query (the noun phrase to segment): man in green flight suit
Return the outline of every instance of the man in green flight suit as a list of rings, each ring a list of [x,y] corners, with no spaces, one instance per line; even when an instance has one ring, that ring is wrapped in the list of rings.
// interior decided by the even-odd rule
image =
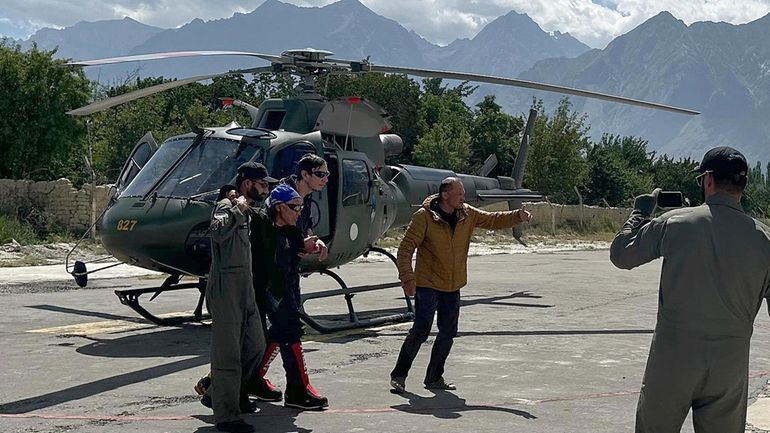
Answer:
[[[254,373],[257,365],[265,350],[265,340],[255,300],[252,282],[250,236],[250,203],[258,200],[268,193],[269,182],[274,182],[263,165],[251,162],[240,165],[235,183],[240,196],[233,200],[226,197],[217,203],[211,219],[212,259],[206,292],[207,308],[212,318],[211,362],[211,386],[207,391],[210,396],[217,430],[238,433],[250,433],[255,429],[239,417],[242,412],[255,412],[255,407],[249,400],[245,390],[246,382]]]
[[[770,228],[744,214],[740,201],[747,182],[748,163],[741,153],[731,147],[718,147],[708,151],[695,171],[705,199],[702,206],[673,210],[653,219],[659,190],[637,197],[630,218],[612,243],[610,257],[613,264],[621,269],[630,269],[660,257],[664,257],[660,282],[657,322],[636,412],[636,432],[679,432],[691,407],[695,433],[744,433],[747,406],[749,349],[754,319],[770,289]]]

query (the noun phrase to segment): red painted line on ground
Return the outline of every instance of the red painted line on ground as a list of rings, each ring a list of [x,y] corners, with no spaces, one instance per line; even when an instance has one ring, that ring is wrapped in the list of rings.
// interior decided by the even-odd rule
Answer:
[[[0,419],[26,419],[73,420],[114,421],[164,421],[190,420],[199,419],[190,415],[172,416],[139,416],[127,415],[105,416],[69,415],[50,413],[23,413],[19,414],[0,414]],[[639,390],[620,391],[538,399],[521,399],[517,402],[487,403],[473,403],[468,406],[508,408],[514,407],[531,406],[548,403],[604,398],[623,397],[639,394]],[[310,414],[359,414],[404,412],[404,410],[393,407],[385,407],[381,408],[334,408],[321,411],[308,411],[303,413]],[[428,413],[439,410],[462,410],[466,406],[458,406],[413,408],[410,412],[424,412]],[[258,412],[250,416],[262,417],[285,416],[285,412],[262,413]],[[749,377],[754,378],[770,376],[770,370],[752,372]]]

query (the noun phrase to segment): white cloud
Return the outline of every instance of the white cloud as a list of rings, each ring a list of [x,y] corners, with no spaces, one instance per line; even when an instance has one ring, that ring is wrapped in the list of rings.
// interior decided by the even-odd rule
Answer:
[[[739,8],[734,0],[360,0],[368,7],[379,14],[397,21],[432,42],[446,44],[457,38],[472,37],[492,20],[512,10],[527,14],[545,30],[567,32],[593,47],[602,47],[615,37],[628,31],[665,9],[688,24],[698,21],[724,21],[736,24],[748,22],[770,13],[770,0],[742,0]],[[196,18],[207,20],[230,17],[236,12],[250,12],[261,4],[262,0],[121,0],[3,0],[0,11],[0,34],[11,33],[6,29],[15,28],[17,36],[26,36],[42,26],[64,27],[82,20],[120,19],[127,16],[147,24],[168,28],[180,26]],[[335,0],[282,0],[300,6],[325,6]]]

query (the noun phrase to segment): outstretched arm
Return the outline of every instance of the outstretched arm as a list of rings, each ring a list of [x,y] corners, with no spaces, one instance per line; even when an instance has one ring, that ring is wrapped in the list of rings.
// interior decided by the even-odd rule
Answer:
[[[513,211],[508,211],[490,212],[479,209],[469,205],[467,208],[469,214],[473,219],[475,227],[490,229],[500,229],[513,227],[523,222],[529,222],[531,219],[531,214],[527,211],[523,209],[517,209]]]
[[[415,250],[423,242],[427,227],[426,215],[424,214],[425,210],[421,210],[414,214],[410,223],[399,246],[397,254],[397,264],[400,280],[406,296],[413,296],[416,291],[416,284],[414,272],[412,266],[412,258]]]

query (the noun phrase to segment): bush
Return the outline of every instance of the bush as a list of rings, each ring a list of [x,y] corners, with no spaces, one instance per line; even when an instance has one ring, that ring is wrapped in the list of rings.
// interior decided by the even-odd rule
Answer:
[[[0,215],[0,244],[10,243],[12,239],[23,245],[27,245],[36,243],[40,240],[33,227],[14,218]]]

